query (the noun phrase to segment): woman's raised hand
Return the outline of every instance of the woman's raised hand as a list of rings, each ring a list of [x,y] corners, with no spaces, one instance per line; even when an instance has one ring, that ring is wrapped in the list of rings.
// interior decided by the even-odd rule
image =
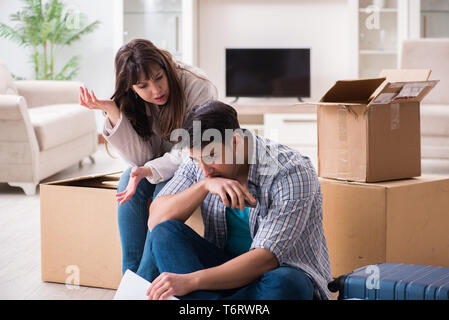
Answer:
[[[106,113],[110,123],[114,127],[118,121],[120,117],[120,113],[119,109],[114,101],[109,99],[101,100],[97,99],[97,98],[92,90],[90,94],[87,88],[80,87],[79,103],[83,106],[89,109],[100,110],[104,111]]]
[[[80,86],[80,90],[79,101],[81,105],[90,109],[92,109],[101,110],[107,113],[109,113],[113,110],[118,110],[118,108],[114,101],[109,99],[102,100],[98,99],[97,98],[92,90],[91,90],[90,94],[88,89]]]

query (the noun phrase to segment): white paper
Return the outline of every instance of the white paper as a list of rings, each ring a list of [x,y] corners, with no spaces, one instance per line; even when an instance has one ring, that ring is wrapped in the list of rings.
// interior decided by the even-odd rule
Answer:
[[[374,104],[386,104],[390,103],[397,94],[395,93],[382,93],[377,97],[373,103]]]
[[[113,300],[148,300],[146,293],[151,284],[150,282],[128,269],[123,276]],[[166,299],[169,300],[180,300],[173,296],[171,296]]]
[[[405,84],[395,99],[402,99],[413,98],[417,97],[428,84],[426,83],[408,83],[410,84]]]

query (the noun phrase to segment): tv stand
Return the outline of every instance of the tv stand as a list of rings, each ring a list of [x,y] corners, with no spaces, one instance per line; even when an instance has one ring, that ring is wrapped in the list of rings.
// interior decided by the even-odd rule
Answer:
[[[235,96],[235,99],[231,102],[229,103],[232,104],[236,103],[239,99],[238,95],[236,98]],[[303,97],[297,97],[297,100],[300,102],[304,102],[302,98]]]

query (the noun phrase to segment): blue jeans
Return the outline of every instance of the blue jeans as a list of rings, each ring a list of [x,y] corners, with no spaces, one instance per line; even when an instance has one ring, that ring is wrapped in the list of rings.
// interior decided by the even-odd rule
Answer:
[[[160,191],[167,182],[163,182],[156,185],[152,184],[146,179],[142,179],[139,183],[135,193],[129,200],[122,205],[118,204],[118,222],[122,251],[122,274],[128,269],[136,272],[140,264],[147,236],[149,235],[148,228],[148,201]],[[128,184],[130,173],[132,168],[129,168],[121,175],[117,190],[120,193],[125,190]]]
[[[157,225],[147,237],[143,256],[137,274],[151,282],[162,272],[168,272],[182,274],[190,273],[195,271],[218,266],[235,257],[206,240],[182,222],[174,220],[168,220]],[[257,280],[245,286],[236,289],[211,291],[204,290],[192,292],[184,296],[177,298],[184,299],[225,299],[238,300],[242,299],[255,300],[288,300],[293,299],[312,300],[314,288],[312,282],[306,273],[299,269],[288,266],[281,266],[264,274]]]

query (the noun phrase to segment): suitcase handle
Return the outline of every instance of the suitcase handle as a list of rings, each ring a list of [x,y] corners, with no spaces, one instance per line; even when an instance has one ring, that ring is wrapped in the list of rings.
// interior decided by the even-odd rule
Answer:
[[[334,292],[339,292],[339,297],[337,298],[343,297],[344,285],[347,275],[343,275],[339,277],[328,283],[328,288],[331,292],[336,293]]]

